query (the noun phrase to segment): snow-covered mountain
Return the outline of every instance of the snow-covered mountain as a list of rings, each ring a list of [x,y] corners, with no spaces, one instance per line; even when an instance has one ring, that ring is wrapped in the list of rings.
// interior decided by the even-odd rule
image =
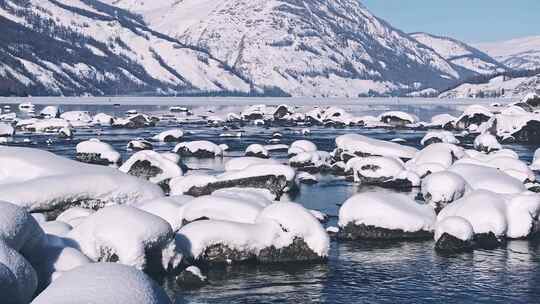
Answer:
[[[52,0],[48,1],[32,0],[0,0],[0,93],[9,94],[71,95],[88,94],[96,95],[111,94],[135,94],[163,92],[237,91],[247,92],[252,89],[251,83],[236,73],[231,67],[204,51],[183,44],[146,26],[139,16],[94,0]]]
[[[512,40],[489,43],[483,43],[475,44],[475,47],[483,51],[507,66],[511,68],[520,70],[527,69],[529,70],[540,69],[540,36],[532,36]]]
[[[447,37],[443,37],[421,32],[419,33],[412,33],[411,36],[418,41],[431,48],[447,60],[452,63],[474,73],[489,75],[505,71],[507,68],[502,64],[485,53],[473,47],[455,39]]]
[[[533,92],[540,93],[540,74],[532,76],[511,78],[507,76],[498,76],[491,79],[488,82],[476,84],[472,83],[464,83],[453,89],[447,91],[439,95],[440,98],[475,98],[500,97],[511,98],[522,97],[529,93]]]
[[[464,77],[462,69],[451,64],[434,51],[374,16],[356,0],[181,0],[105,0],[110,4],[141,14],[150,27],[162,33],[174,37],[184,43],[204,50],[216,58],[226,63],[245,78],[262,87],[277,87],[294,96],[354,96],[366,94],[380,94],[397,93],[427,88],[444,88]]]

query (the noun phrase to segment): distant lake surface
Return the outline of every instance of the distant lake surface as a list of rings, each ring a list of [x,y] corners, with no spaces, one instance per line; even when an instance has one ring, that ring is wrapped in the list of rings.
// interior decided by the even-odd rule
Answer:
[[[448,257],[439,256],[433,250],[434,242],[332,242],[328,263],[312,265],[240,265],[208,269],[209,285],[198,290],[182,290],[169,281],[161,282],[177,303],[382,303],[540,303],[540,241],[510,241],[505,248],[489,251],[478,250],[473,253]],[[284,135],[281,143],[288,144],[299,139],[313,140],[320,150],[331,151],[335,148],[335,137],[347,133],[357,133],[384,140],[399,138],[405,140],[404,144],[420,148],[420,142],[426,131],[349,128],[342,129],[311,127],[311,135],[307,138],[299,134],[301,126],[289,128],[264,128],[251,125],[243,127],[243,136],[236,138],[226,138],[218,136],[226,131],[221,128],[211,128],[201,121],[194,120],[180,125],[177,121],[161,121],[156,127],[132,130],[103,127],[98,128],[78,129],[73,140],[59,139],[53,134],[18,133],[9,145],[24,146],[43,149],[74,159],[76,143],[96,137],[113,145],[126,160],[133,152],[125,150],[127,143],[136,138],[149,138],[164,130],[177,127],[190,132],[186,140],[208,140],[229,145],[230,150],[223,159],[207,160],[185,159],[185,163],[193,169],[220,173],[226,160],[243,155],[245,148],[252,143],[267,144],[273,132],[278,131]],[[149,102],[122,102],[116,107],[106,99],[98,104],[86,104],[79,102],[68,104],[62,98],[36,102],[36,113],[47,104],[60,104],[63,111],[78,110],[122,116],[128,109],[159,116],[170,115],[169,105],[188,106],[197,115],[222,115],[228,112],[238,112],[248,103],[265,103],[265,99],[228,103],[222,100],[212,104],[211,100],[184,102],[180,100]],[[299,102],[299,111],[310,110],[315,104],[339,106],[356,115],[376,115],[389,110],[399,110],[414,114],[425,121],[438,114],[447,113],[458,116],[471,101],[451,103],[444,101],[387,100],[375,99],[371,102],[352,101],[344,102]],[[284,199],[301,203],[308,208],[320,210],[332,216],[327,226],[336,226],[339,205],[353,195],[367,190],[392,191],[374,187],[360,186],[330,175],[319,175],[320,183],[313,185],[302,185],[299,194]],[[536,146],[516,145],[505,146],[517,152],[522,160],[530,162]],[[155,151],[170,151],[175,145],[155,143]],[[271,157],[286,161],[286,152],[274,152]],[[1,106],[20,100],[1,99]],[[12,111],[18,111],[16,105],[12,104]],[[285,103],[281,99],[271,103]]]

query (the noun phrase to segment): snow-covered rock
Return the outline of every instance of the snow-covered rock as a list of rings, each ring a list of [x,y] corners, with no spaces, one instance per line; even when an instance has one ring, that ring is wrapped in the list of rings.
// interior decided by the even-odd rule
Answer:
[[[317,177],[307,172],[300,172],[297,176],[296,178],[298,182],[298,183],[311,185],[314,184],[318,183],[318,181]]]
[[[121,161],[121,156],[110,144],[103,142],[98,139],[91,139],[77,144],[76,149],[77,154],[76,157],[79,161],[92,164],[106,165],[113,164],[119,164]]]
[[[384,156],[405,159],[412,159],[418,150],[412,147],[405,146],[395,143],[374,139],[362,135],[354,134],[346,134],[336,138],[336,142],[337,148],[340,153],[343,152],[354,154],[361,157],[366,156]]]
[[[320,260],[327,256],[329,248],[329,239],[327,233],[315,217],[306,209],[300,205],[293,203],[278,203],[267,206],[258,216],[256,223],[252,224],[213,220],[197,221],[184,226],[178,233],[176,238],[177,248],[182,248],[184,255],[195,261],[225,263],[255,260],[262,262],[286,262]]]
[[[476,150],[489,153],[490,152],[502,149],[502,145],[498,142],[496,137],[488,133],[484,133],[477,136],[474,141],[474,147]]]
[[[0,194],[0,200],[8,201],[34,212],[50,212],[53,217],[62,211],[74,205],[92,208],[97,208],[112,204],[134,204],[138,202],[163,196],[163,191],[156,185],[135,177],[127,175],[115,169],[103,166],[89,165],[57,156],[49,152],[36,149],[13,147],[0,147],[0,161],[7,165],[2,168],[0,176],[0,183],[2,187]],[[28,191],[28,189],[39,189],[39,191]]]
[[[455,161],[464,157],[465,155],[463,148],[457,146],[452,144],[440,143],[435,143],[427,146],[417,153],[414,158],[409,161],[405,164],[408,169],[416,172],[419,176],[423,177],[427,174],[442,171],[450,167]]]
[[[209,141],[193,141],[189,142],[183,142],[176,145],[173,152],[177,153],[182,156],[187,157],[207,158],[211,158],[223,156],[223,152],[222,148],[215,144]]]
[[[89,124],[93,120],[91,116],[88,112],[84,111],[69,111],[61,114],[60,117],[61,118],[69,122],[83,125],[85,124]]]
[[[183,224],[183,220],[184,208],[187,203],[194,199],[194,197],[182,195],[177,196],[172,196],[164,197],[143,202],[137,205],[136,207],[142,210],[160,217],[168,222],[171,226],[174,232],[181,228]]]
[[[15,134],[15,130],[12,125],[5,123],[0,123],[0,137],[10,137],[14,135]]]
[[[442,143],[455,144],[459,144],[460,142],[454,135],[452,132],[448,131],[430,131],[422,138],[421,143],[423,146],[427,146],[434,143]]]
[[[93,117],[92,122],[93,125],[110,126],[114,123],[115,118],[113,116],[103,113],[98,113]]]
[[[332,161],[332,157],[329,152],[321,151],[315,151],[313,152],[301,152],[289,158],[289,165],[299,170],[311,172],[318,172],[325,168],[330,167]]]
[[[399,239],[432,238],[436,217],[434,210],[430,206],[418,204],[404,194],[373,192],[365,192],[367,193],[358,194],[348,199],[341,207],[339,211],[339,219],[338,224],[340,228],[339,238],[356,240],[359,239]]]
[[[540,148],[538,148],[535,152],[533,157],[533,161],[530,167],[531,169],[536,171],[540,171]]]
[[[129,150],[135,151],[148,150],[153,150],[153,145],[149,141],[142,139],[137,139],[129,141],[126,147]]]
[[[132,267],[113,263],[94,263],[79,267],[65,273],[57,279],[40,294],[34,299],[33,304],[64,304],[71,303],[75,300],[80,303],[89,303],[112,304],[120,303],[141,304],[169,304],[171,302],[166,293],[154,282],[142,272]]]
[[[51,118],[58,118],[60,115],[60,111],[58,107],[56,106],[47,106],[41,110],[39,116],[42,118],[50,119]]]
[[[414,177],[411,171],[411,175],[407,174],[403,162],[395,158],[390,157],[370,156],[368,157],[356,157],[349,160],[346,165],[345,172],[353,172],[354,181],[359,183],[386,187],[399,188],[410,188],[414,186],[419,186],[420,182],[420,178],[418,176]]]
[[[460,117],[456,120],[455,126],[460,129],[468,129],[472,125],[479,126],[481,123],[486,122],[494,115],[490,110],[485,107],[481,105],[471,105],[466,108]]]
[[[404,126],[413,124],[417,122],[418,122],[418,118],[415,116],[408,113],[403,112],[399,111],[389,111],[383,113],[379,115],[378,119],[382,122],[393,126]]]
[[[317,147],[313,142],[306,140],[297,140],[290,145],[288,152],[289,157],[291,157],[300,153],[305,152],[315,152],[317,151]]]
[[[451,216],[437,222],[435,230],[435,251],[442,253],[459,253],[472,251],[473,247],[473,242],[474,233],[472,225],[464,218],[455,216]]]
[[[519,194],[527,189],[521,181],[495,168],[471,164],[455,164],[448,170],[459,175],[465,180],[472,190],[482,190],[480,189],[488,190],[503,194]]]
[[[158,184],[166,182],[175,177],[182,176],[184,171],[174,162],[157,152],[148,150],[143,151],[140,151],[131,156],[119,169],[121,171],[127,174],[146,179],[153,183]]]
[[[165,270],[175,267],[175,257],[169,254],[173,232],[168,222],[161,218],[152,214],[130,206],[110,206],[102,209],[87,217],[65,237],[74,244],[71,246],[79,249],[94,261],[117,262],[135,267],[139,269],[155,271]]]
[[[179,129],[171,129],[162,132],[154,136],[153,139],[160,142],[178,142],[183,138],[184,134],[183,130]]]
[[[252,200],[239,197],[234,198],[232,197],[222,196],[214,194],[200,197],[194,199],[185,204],[182,215],[183,219],[187,222],[192,222],[201,219],[221,220],[244,223],[255,223],[256,218],[266,205],[263,201],[259,202]]]
[[[14,249],[10,247],[4,242],[0,240],[0,268],[4,266],[12,273],[13,277],[7,279],[13,284],[12,279],[15,278],[15,284],[16,289],[14,293],[19,297],[21,303],[29,303],[33,297],[34,293],[37,289],[38,281],[37,275],[31,264],[20,254]],[[9,276],[8,272],[4,267],[3,272]]]
[[[251,144],[246,148],[245,152],[245,156],[248,157],[267,158],[269,158],[269,153],[267,149],[262,145],[258,144]]]
[[[468,220],[473,227],[475,234],[486,234],[492,232],[496,237],[523,238],[538,231],[538,216],[540,213],[540,196],[533,194],[515,195],[503,195],[487,190],[477,190],[469,194],[447,206],[439,213],[438,218],[439,221],[452,216],[458,216]]]
[[[442,171],[440,172],[432,173],[423,179],[421,185],[421,190],[424,200],[434,208],[437,213],[448,204],[464,196],[469,187],[467,183],[463,177],[455,173],[447,171]]]
[[[276,160],[272,159],[264,159],[256,157],[237,157],[239,158],[235,158],[231,159],[225,163],[225,171],[234,171],[243,170],[252,165],[257,164],[278,164],[280,163]]]

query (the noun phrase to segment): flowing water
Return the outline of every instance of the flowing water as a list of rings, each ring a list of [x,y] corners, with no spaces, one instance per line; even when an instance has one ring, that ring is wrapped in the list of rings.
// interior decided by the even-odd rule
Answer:
[[[210,284],[198,290],[183,290],[170,281],[162,283],[177,303],[386,303],[540,303],[540,242],[536,240],[526,241],[510,241],[505,248],[490,251],[476,251],[470,254],[442,257],[433,251],[434,242],[364,242],[350,243],[333,241],[327,264],[305,265],[286,264],[282,265],[238,265],[208,269],[207,273]],[[45,149],[74,159],[76,143],[96,137],[113,145],[127,159],[132,152],[126,150],[127,141],[137,138],[149,138],[161,131],[177,126],[190,133],[185,140],[205,139],[229,145],[230,150],[224,159],[207,160],[184,159],[185,163],[191,168],[216,172],[222,171],[224,162],[233,157],[240,157],[248,145],[254,143],[267,143],[274,131],[280,131],[284,136],[281,143],[288,144],[295,140],[306,138],[297,132],[303,127],[283,128],[267,128],[248,126],[243,128],[243,136],[238,138],[224,138],[218,136],[225,131],[221,128],[211,128],[203,124],[194,122],[180,125],[176,122],[161,122],[156,127],[134,130],[104,128],[78,129],[73,140],[58,139],[54,134],[17,134],[10,145],[25,146]],[[328,225],[336,225],[338,205],[356,193],[368,190],[389,191],[378,188],[355,185],[340,178],[329,175],[318,176],[321,182],[314,185],[302,185],[299,193],[286,199],[298,202],[309,208],[321,210],[332,217]],[[418,147],[425,132],[417,131],[350,128],[342,129],[311,127],[311,135],[307,138],[317,144],[320,150],[331,151],[335,145],[334,140],[336,136],[347,133],[358,133],[385,140],[400,138],[406,140],[404,144]],[[443,113],[458,115],[464,107],[431,104],[421,105],[396,104],[388,105],[379,103],[371,105],[345,105],[345,109],[355,114],[375,115],[387,110],[400,110],[415,114],[422,120],[429,120],[431,116]],[[140,112],[159,115],[169,112],[166,105],[61,105],[62,110],[84,110],[93,113],[103,112],[115,115],[123,115],[127,109],[136,109]],[[524,145],[510,145],[524,161],[530,162],[535,147]],[[196,112],[205,112],[210,109],[216,113],[230,110],[230,106],[202,106],[190,106]],[[175,144],[155,144],[155,151],[171,151]],[[273,158],[286,160],[286,152],[271,153]]]

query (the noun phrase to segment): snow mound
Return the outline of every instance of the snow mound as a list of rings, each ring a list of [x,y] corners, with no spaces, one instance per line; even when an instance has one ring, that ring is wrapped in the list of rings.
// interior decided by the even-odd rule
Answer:
[[[183,224],[183,218],[184,208],[186,204],[193,200],[193,197],[189,196],[179,195],[181,196],[173,196],[160,198],[144,202],[136,206],[138,208],[142,210],[157,216],[167,221],[171,226],[174,232],[179,230]]]
[[[477,190],[454,202],[443,209],[438,216],[438,220],[442,220],[448,217],[455,216],[459,216],[464,218],[470,222],[473,227],[475,234],[493,232],[497,237],[521,238],[526,237],[530,234],[538,229],[538,216],[540,212],[540,197],[534,194],[520,195],[503,195],[487,190]]]
[[[95,212],[94,210],[85,208],[77,207],[72,207],[64,211],[57,216],[56,220],[59,221],[69,224],[72,226],[77,226],[72,224],[79,222],[79,220],[83,219],[92,214]]]
[[[69,111],[61,114],[60,117],[61,118],[65,120],[70,122],[89,123],[93,120],[89,113],[85,111]]]
[[[179,129],[171,129],[162,132],[158,134],[153,137],[153,140],[161,142],[177,142],[181,140],[184,135],[184,134],[183,130]]]
[[[418,150],[412,147],[403,146],[399,144],[370,138],[362,135],[354,134],[345,134],[347,135],[342,135],[336,138],[336,143],[337,147],[340,152],[346,152],[360,156],[383,156],[406,159],[410,159],[414,157]]]
[[[305,140],[297,140],[291,144],[289,148],[288,153],[290,156],[298,154],[304,152],[316,152],[317,150],[317,146],[313,143],[311,141]]]
[[[76,148],[77,156],[77,160],[88,163],[103,164],[118,164],[121,160],[121,156],[110,144],[106,143],[94,138],[77,144]]]
[[[79,267],[67,272],[57,279],[32,302],[34,304],[67,304],[75,302],[80,303],[89,303],[112,304],[122,303],[137,304],[164,304],[171,303],[169,298],[163,290],[147,276],[142,272],[134,268],[128,266],[111,263],[95,263]]]
[[[484,166],[469,164],[455,164],[448,170],[459,175],[465,180],[472,190],[479,190],[483,189],[492,191],[503,194],[516,194],[521,193],[527,189],[521,181],[497,169]]]
[[[455,173],[447,171],[443,171],[441,172],[433,173],[429,175],[422,180],[421,189],[423,197],[426,202],[434,207],[436,211],[438,211],[448,204],[464,196],[469,187],[464,178]]]
[[[0,147],[0,162],[10,165],[0,169],[0,184],[4,184],[0,196],[0,200],[8,201],[34,212],[61,210],[66,209],[74,203],[90,207],[100,207],[110,204],[124,204],[137,202],[163,196],[163,192],[158,186],[143,180],[125,174],[115,169],[102,166],[89,165],[57,156],[51,153],[36,149],[8,147]],[[28,189],[40,189],[40,191],[28,191]]]
[[[238,158],[234,158],[230,160],[225,163],[225,171],[234,171],[243,170],[252,165],[257,164],[279,164],[279,162],[275,160],[271,159],[264,159],[256,157],[240,157]]]
[[[38,280],[36,272],[29,262],[20,254],[15,250],[2,241],[0,241],[0,265],[7,267],[14,277],[16,281],[16,293],[21,301],[21,303],[29,303],[31,300],[37,288]],[[6,272],[5,268],[3,272]]]
[[[103,113],[98,113],[93,117],[92,124],[95,125],[108,126],[112,125],[115,119],[113,116]]]
[[[473,227],[469,221],[462,217],[456,216],[450,216],[436,222],[435,234],[434,238],[436,242],[444,233],[446,233],[463,241],[471,241],[474,236],[474,232]]]
[[[418,204],[407,196],[402,194],[393,193],[365,192],[367,193],[358,194],[348,199],[340,208],[338,226],[344,227],[351,223],[355,225],[363,225],[395,230],[401,230],[405,232],[432,231],[434,228],[436,217],[435,213],[430,206]]]
[[[469,154],[470,156],[459,160],[454,164],[470,164],[495,168],[521,181],[522,182],[535,180],[535,173],[528,167],[526,163],[511,155],[504,152],[509,150],[501,150],[494,153],[486,154]]]
[[[496,137],[488,133],[484,133],[482,134],[477,136],[474,141],[474,148],[479,151],[487,152],[487,153],[498,150],[501,150],[502,148],[501,144],[498,141]]]
[[[378,120],[384,123],[397,126],[403,126],[409,124],[413,124],[417,122],[418,122],[418,118],[415,116],[411,114],[400,111],[388,111],[383,113],[378,116]]]
[[[216,195],[197,197],[186,204],[183,211],[183,219],[189,222],[195,221],[199,219],[204,218],[215,220],[221,220],[244,223],[254,223],[259,213],[263,210],[264,206],[255,201],[239,197],[234,198]]]
[[[389,157],[370,156],[368,157],[355,157],[349,160],[346,165],[345,172],[353,171],[354,182],[373,184],[380,184],[394,180],[405,170],[404,163],[397,159]]]
[[[33,255],[36,249],[43,241],[45,236],[43,231],[35,219],[24,209],[16,205],[9,203],[0,201],[0,241],[3,241],[8,246],[20,252],[24,255]]]
[[[164,251],[173,237],[173,231],[168,222],[157,216],[130,206],[111,206],[100,210],[89,216],[69,233],[66,238],[73,242],[74,247],[79,249],[94,261],[113,261],[117,260],[122,264],[133,266],[143,270],[148,267],[161,265],[165,270],[169,267],[166,257],[156,265],[156,261],[149,261],[152,255]]]
[[[122,172],[131,175],[144,178],[153,183],[158,184],[171,179],[175,177],[183,175],[183,170],[174,162],[157,152],[148,150],[144,150],[136,153],[129,158],[119,169]]]

